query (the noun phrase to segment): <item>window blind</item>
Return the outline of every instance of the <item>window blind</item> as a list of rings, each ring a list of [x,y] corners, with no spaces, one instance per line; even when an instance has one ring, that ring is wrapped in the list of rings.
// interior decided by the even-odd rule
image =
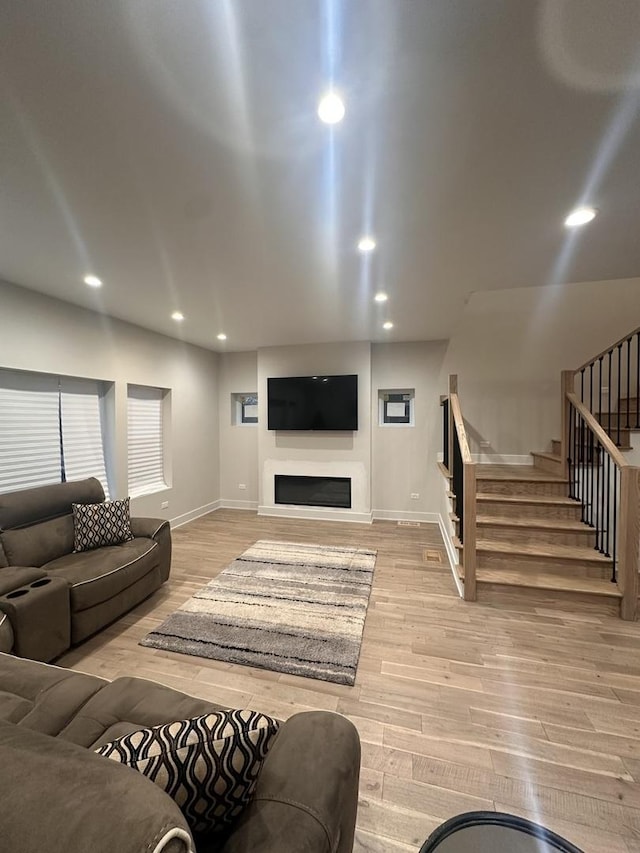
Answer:
[[[128,390],[128,489],[130,495],[135,496],[159,490],[166,487],[164,475],[163,426],[163,393],[161,389],[129,385]]]
[[[60,482],[62,466],[59,421],[58,382],[57,377],[13,372],[0,370],[0,493]]]
[[[100,402],[101,392],[100,383],[92,380],[70,379],[65,378],[60,380],[60,403],[64,477],[66,481],[95,477],[100,481],[107,497],[110,497],[106,471],[104,443],[104,428]]]

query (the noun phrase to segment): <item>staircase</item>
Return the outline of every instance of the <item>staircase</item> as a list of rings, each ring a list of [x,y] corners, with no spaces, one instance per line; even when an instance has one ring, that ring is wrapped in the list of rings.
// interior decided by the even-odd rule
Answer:
[[[439,466],[447,481],[447,494],[451,500],[452,542],[459,554],[458,575],[465,600],[505,601],[505,596],[531,596],[567,610],[578,607],[620,614],[624,619],[636,619],[640,562],[640,469],[626,462],[622,454],[631,449],[632,434],[640,432],[640,398],[636,391],[640,369],[640,329],[576,371],[562,373],[562,439],[552,440],[550,451],[532,452],[532,465],[492,465],[475,463],[470,452],[457,387],[457,376],[450,377],[449,396],[441,398],[444,410],[444,462]],[[618,392],[613,402],[607,387],[603,396],[603,359],[609,358],[608,372],[617,353],[614,375],[624,374],[624,383],[618,380]],[[614,411],[606,411],[602,404],[607,396]],[[632,341],[635,337],[635,355],[632,362]],[[622,357],[626,343],[626,362]]]

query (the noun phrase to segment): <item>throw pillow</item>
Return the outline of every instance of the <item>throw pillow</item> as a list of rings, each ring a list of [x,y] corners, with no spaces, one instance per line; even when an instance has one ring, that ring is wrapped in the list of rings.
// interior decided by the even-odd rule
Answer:
[[[118,544],[133,538],[130,523],[130,498],[94,504],[72,504],[74,528],[74,552],[81,552],[109,545]]]
[[[166,791],[181,809],[192,830],[200,833],[226,829],[248,803],[254,791],[261,766],[271,742],[279,727],[278,721],[257,712],[246,710],[228,710],[139,730],[102,746],[95,750],[99,754],[136,769]]]

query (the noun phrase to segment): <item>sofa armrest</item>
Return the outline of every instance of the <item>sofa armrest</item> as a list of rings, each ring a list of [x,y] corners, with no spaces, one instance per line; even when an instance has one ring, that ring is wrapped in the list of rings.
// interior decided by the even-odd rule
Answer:
[[[73,744],[8,723],[0,723],[0,793],[2,804],[0,811],[0,838],[3,853],[117,853],[193,853],[193,841],[183,816],[175,802],[158,787],[136,771]]]
[[[131,530],[134,537],[139,537],[150,538],[157,542],[159,546],[161,582],[165,582],[168,578],[170,570],[172,545],[170,523],[166,520],[154,518],[131,517]]]
[[[47,573],[43,569],[35,567],[11,566],[0,569],[0,597],[23,586],[47,577]]]
[[[268,753],[260,773],[255,795],[247,809],[243,812],[222,848],[223,853],[334,853],[352,853],[357,809],[360,760],[360,743],[357,731],[349,719],[330,712],[314,711],[296,714],[282,725]]]

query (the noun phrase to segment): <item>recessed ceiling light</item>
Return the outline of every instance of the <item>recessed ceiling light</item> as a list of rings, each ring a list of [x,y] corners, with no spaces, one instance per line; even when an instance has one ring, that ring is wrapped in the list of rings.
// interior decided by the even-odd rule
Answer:
[[[374,300],[379,303],[383,303],[387,301],[389,296],[385,293],[383,292],[379,292],[374,295]]]
[[[179,311],[174,311],[171,316],[172,319],[179,322],[184,320],[184,315]]]
[[[586,224],[594,219],[597,214],[597,209],[590,207],[579,207],[572,211],[567,217],[564,222],[565,226],[571,228],[580,226]]]
[[[225,341],[227,339],[227,335],[223,333],[221,333],[217,335],[217,339],[221,341]]]
[[[324,123],[333,124],[340,122],[343,118],[345,114],[345,108],[344,103],[340,97],[334,92],[329,92],[322,97],[319,103],[317,112],[319,117]]]
[[[84,277],[84,283],[93,288],[98,288],[102,286],[102,282],[99,278],[94,275],[88,275]]]
[[[358,247],[359,251],[364,252],[369,252],[373,251],[376,247],[376,242],[374,238],[370,236],[363,236],[358,243]]]
[[[383,323],[383,329],[388,330],[389,330],[394,327],[392,326],[394,325],[391,321],[387,321]]]

